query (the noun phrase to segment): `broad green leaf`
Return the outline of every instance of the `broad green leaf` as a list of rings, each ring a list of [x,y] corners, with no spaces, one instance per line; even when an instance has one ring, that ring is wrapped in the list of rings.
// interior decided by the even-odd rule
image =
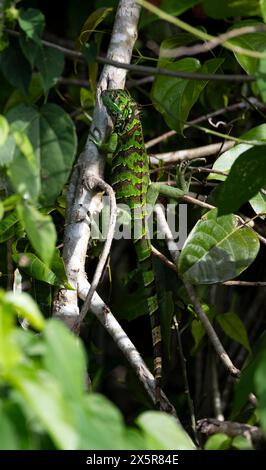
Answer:
[[[57,278],[56,274],[43,263],[37,256],[32,253],[13,253],[12,257],[19,267],[21,269],[29,276],[41,281],[48,283],[48,284],[60,287],[65,287],[65,283],[60,279]]]
[[[0,221],[0,243],[2,243],[13,237],[15,233],[16,226],[19,220],[16,212],[14,211],[6,216],[5,218]]]
[[[248,337],[246,328],[239,316],[232,312],[221,314],[216,317],[216,319],[223,330],[227,336],[236,341],[242,345],[251,353],[251,350]]]
[[[45,369],[50,372],[53,377],[55,377],[60,384],[66,395],[69,399],[77,402],[81,401],[85,391],[86,365],[85,353],[80,339],[72,334],[62,323],[57,320],[51,320],[47,322],[44,334],[46,349],[43,358]]]
[[[27,93],[31,78],[31,69],[29,64],[20,50],[16,42],[0,53],[0,69],[5,77],[11,84],[15,88],[20,90],[25,96]]]
[[[56,198],[60,193],[69,176],[75,156],[77,143],[75,128],[72,121],[66,112],[57,105],[48,103],[42,106],[40,110],[23,104],[11,109],[7,115],[9,121],[14,127],[23,131],[27,134],[32,144],[34,150],[40,162],[41,172],[41,194],[40,199],[43,205],[47,206],[52,205]]]
[[[208,438],[208,439],[204,446],[204,450],[212,450],[210,451],[217,450],[226,450],[230,448],[231,446],[232,438],[222,433],[218,433],[214,435]]]
[[[39,166],[38,158],[34,151],[31,143],[27,135],[20,131],[11,129],[13,139],[14,138],[17,148],[15,151],[13,159],[8,168],[8,175],[15,191],[27,199],[34,201],[36,201],[38,197],[40,189]]]
[[[256,195],[261,188],[266,185],[266,158],[265,160],[266,145],[251,148],[239,156],[232,166],[229,174],[225,182],[221,185],[218,197],[218,209],[219,215],[222,215],[232,213],[241,207],[242,203],[243,204]]]
[[[72,410],[76,417],[76,429],[78,430],[80,439],[79,445],[79,449],[84,450],[88,449],[91,450],[117,450],[126,449],[125,434],[125,427],[122,416],[119,410],[105,397],[95,393],[86,396],[80,407],[77,402],[72,400]]]
[[[231,443],[231,447],[238,450],[254,450],[254,449],[251,442],[250,443],[250,439],[246,438],[243,436],[240,435],[233,438]]]
[[[240,16],[248,17],[249,16],[256,16],[260,15],[260,0],[221,0],[217,1],[211,0],[203,0],[203,7],[207,15],[213,18],[218,19],[224,19],[229,17]]]
[[[230,44],[257,52],[265,52],[266,32],[261,31],[261,32],[247,34],[240,36],[235,37],[237,38],[230,39]],[[252,57],[236,52],[234,54],[237,60],[243,69],[249,74],[255,74],[257,73],[260,61],[265,61],[265,59],[260,59]],[[258,27],[263,25],[263,23],[258,21],[250,20],[243,20],[240,22],[234,23],[234,26],[228,30],[236,29],[240,27],[251,26]]]
[[[11,451],[18,450],[19,448],[19,441],[15,426],[14,425],[11,421],[8,416],[5,412],[2,405],[0,405],[0,447],[1,451],[8,450],[13,450]]]
[[[0,200],[0,221],[3,217],[4,213],[4,206],[2,202]]]
[[[64,397],[60,386],[46,371],[38,370],[25,366],[21,365],[19,369],[10,372],[9,377],[9,382],[22,397],[25,403],[25,408],[31,410],[55,443],[58,449],[65,450],[73,450],[77,448],[78,442],[78,434],[75,428],[73,418],[70,411],[70,406],[68,402]]]
[[[137,425],[142,429],[148,445],[148,449],[161,450],[168,450],[172,449],[179,450],[195,450],[195,446],[189,436],[182,427],[181,424],[176,423],[170,416],[163,412],[149,411],[141,414],[136,420]]]
[[[1,378],[21,360],[21,353],[16,343],[14,335],[15,327],[15,319],[14,312],[13,308],[9,304],[5,302],[4,295],[3,291],[1,289],[0,294],[1,298],[0,299],[0,376]]]
[[[40,73],[33,73],[27,96],[26,97],[18,90],[14,90],[9,97],[5,105],[5,114],[12,108],[22,103],[27,104],[34,104],[43,94],[43,90]]]
[[[259,250],[259,242],[255,233],[248,227],[241,225],[237,217],[232,215],[217,217],[217,210],[213,209],[203,216],[197,223],[189,235],[179,257],[179,265],[178,269],[183,278],[195,284],[210,284],[223,282],[236,277],[248,267],[254,260]]]
[[[228,173],[232,166],[232,165],[241,154],[253,147],[252,141],[257,142],[262,141],[260,142],[266,141],[266,124],[262,124],[255,127],[240,136],[241,140],[246,140],[252,143],[248,144],[242,143],[235,146],[222,154],[215,162],[213,166],[213,169]],[[210,173],[207,179],[212,179],[222,181],[226,180],[226,176],[214,173]]]
[[[41,75],[42,84],[44,92],[47,93],[50,88],[55,85],[58,80],[62,74],[64,66],[64,55],[61,51],[47,47],[44,47],[39,53],[35,60],[35,64],[39,71]]]
[[[37,305],[29,294],[23,292],[19,293],[7,292],[4,298],[5,303],[11,306],[14,311],[19,315],[27,319],[30,324],[37,330],[42,330],[44,327],[44,320],[42,315]]]
[[[9,135],[4,145],[0,147],[0,167],[7,166],[13,160],[16,149],[16,144],[14,138],[10,135]]]
[[[45,18],[43,14],[40,10],[30,8],[26,10],[21,9],[19,12],[18,21],[20,27],[25,34],[28,38],[38,42],[40,41],[40,37],[44,29],[45,25]]]
[[[56,231],[52,219],[50,215],[45,215],[40,212],[33,206],[29,204],[21,202],[17,206],[17,212],[20,219],[21,224],[25,227],[26,232],[32,245],[34,249],[41,259],[46,265],[50,266],[53,256],[55,249],[56,237],[57,239]]]
[[[192,107],[196,102],[201,92],[207,84],[208,80],[197,80],[193,81],[180,78],[176,78],[157,76],[153,84],[152,91],[152,101],[157,110],[161,112],[168,126],[180,133],[183,133],[183,128]],[[191,58],[186,58],[175,62],[166,61],[160,60],[159,65],[175,71],[182,71],[204,73],[214,73],[222,63],[224,59],[214,59],[208,60],[202,67],[198,60]]]
[[[222,154],[215,162],[212,169],[224,172],[228,174],[233,164],[241,154],[253,147],[252,144],[243,144],[241,143],[230,149]],[[262,124],[258,126],[251,129],[244,134],[239,137],[251,142],[266,141],[266,124]],[[254,211],[258,214],[266,212],[266,196],[260,193],[258,193],[249,201]],[[223,181],[226,179],[226,176],[219,174],[211,173],[207,179]]]
[[[9,130],[9,126],[7,121],[5,117],[1,115],[0,116],[0,146],[2,146],[6,141],[8,136]]]

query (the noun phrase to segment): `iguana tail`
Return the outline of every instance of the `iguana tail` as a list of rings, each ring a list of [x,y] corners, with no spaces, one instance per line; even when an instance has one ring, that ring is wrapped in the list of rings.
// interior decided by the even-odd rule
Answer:
[[[160,322],[158,302],[157,293],[154,274],[152,264],[152,259],[151,244],[149,239],[142,237],[134,242],[139,266],[141,270],[145,289],[145,295],[147,300],[148,312],[150,317],[152,336],[154,362],[155,392],[156,406],[160,409],[161,390],[162,368],[162,340]]]

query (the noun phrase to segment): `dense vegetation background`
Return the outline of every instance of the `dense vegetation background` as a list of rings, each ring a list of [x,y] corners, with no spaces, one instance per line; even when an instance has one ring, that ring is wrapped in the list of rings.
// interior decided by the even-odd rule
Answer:
[[[178,202],[187,203],[187,233],[194,229],[176,264],[169,263],[171,256],[164,240],[154,240],[155,247],[165,258],[154,256],[164,343],[163,388],[181,423],[154,409],[153,404],[120,349],[94,315],[88,314],[81,328],[81,341],[58,320],[52,319],[53,299],[58,289],[70,288],[62,256],[69,177],[87,140],[93,117],[97,81],[104,63],[118,4],[118,0],[47,2],[39,0],[11,1],[0,1],[0,284],[0,449],[190,449],[204,447],[208,449],[245,449],[265,447],[266,419],[265,259],[266,167],[265,81],[266,61],[266,2],[262,0],[149,1],[143,6],[126,87],[140,105],[145,140],[151,159],[151,180],[184,189],[185,197]],[[113,242],[111,255],[97,291],[108,305],[152,371],[151,331],[133,247],[128,240]],[[104,243],[90,241],[86,262],[87,278],[92,279]],[[246,27],[216,44],[212,44],[213,37]],[[167,72],[187,72],[188,76],[170,77]],[[160,200],[163,205],[174,200],[165,194]],[[193,46],[209,42],[209,47],[199,50]],[[206,74],[196,80],[189,75],[194,73]],[[154,6],[161,9],[149,11]]]

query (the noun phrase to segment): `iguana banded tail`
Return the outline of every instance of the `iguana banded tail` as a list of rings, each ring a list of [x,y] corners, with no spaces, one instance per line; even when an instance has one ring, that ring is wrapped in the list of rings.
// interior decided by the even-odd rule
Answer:
[[[137,238],[133,236],[139,266],[141,270],[145,288],[145,294],[147,301],[147,310],[150,316],[154,359],[154,372],[156,387],[156,405],[159,406],[160,402],[160,394],[162,371],[162,344],[157,297],[154,275],[152,267],[152,262],[151,245],[150,240],[147,236],[146,209],[146,196],[149,183],[149,163],[147,154],[145,148],[143,137],[142,126],[139,117],[138,107],[136,103],[126,91],[118,89],[116,90],[107,90],[102,92],[102,100],[112,121],[114,129],[113,133],[117,134],[117,145],[112,157],[112,185],[116,195],[117,202],[126,204],[130,207],[132,226],[142,226]]]

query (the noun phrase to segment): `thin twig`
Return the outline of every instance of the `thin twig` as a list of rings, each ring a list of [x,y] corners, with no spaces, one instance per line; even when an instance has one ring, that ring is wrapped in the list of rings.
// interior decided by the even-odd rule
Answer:
[[[254,75],[232,74],[219,74],[197,73],[198,72],[193,73],[182,71],[177,72],[166,68],[145,66],[133,64],[127,64],[102,57],[98,56],[97,55],[96,60],[98,63],[111,65],[118,68],[122,68],[133,72],[137,74],[144,75],[167,76],[175,78],[181,78],[191,80],[209,80],[218,81],[241,82],[252,82],[256,80],[256,78]]]
[[[115,343],[129,362],[134,371],[154,404],[156,403],[155,392],[155,381],[154,377],[146,365],[138,351],[112,313],[110,309],[103,301],[96,291],[91,302],[90,310],[97,318],[106,330],[112,337]],[[85,276],[84,277],[80,276],[78,284],[78,292],[80,299],[85,300],[90,289],[90,285]],[[161,404],[162,410],[172,414],[178,422],[174,406],[170,403],[165,394],[161,390]]]
[[[223,282],[223,285],[230,286],[240,286],[244,287],[248,286],[255,287],[264,287],[266,286],[266,282],[262,281],[246,281],[234,280],[231,280]]]
[[[207,209],[212,209],[216,207],[210,204],[195,198],[189,195],[183,195],[182,198],[184,201],[192,204],[200,206]]]
[[[188,281],[184,280],[184,285],[189,295],[192,304],[201,322],[204,327],[212,345],[218,356],[226,368],[232,376],[236,377],[240,377],[240,370],[234,366],[234,365],[225,350],[212,325],[209,320],[202,308],[194,288]]]
[[[79,328],[87,313],[90,308],[92,298],[97,289],[99,283],[109,255],[113,238],[114,236],[116,221],[116,200],[114,191],[110,185],[109,185],[103,180],[92,175],[87,174],[84,180],[84,185],[90,190],[96,189],[98,187],[105,191],[108,195],[110,199],[110,219],[106,239],[102,253],[96,269],[94,275],[89,291],[81,310],[80,314],[78,318],[78,325],[74,326]]]
[[[242,436],[248,438],[248,435],[254,443],[258,444],[264,441],[264,437],[261,429],[255,426],[249,426],[251,425],[236,422],[226,421],[220,421],[216,419],[212,418],[205,418],[197,421],[197,428],[199,432],[208,436],[213,435],[218,433],[222,433],[232,437],[238,436]]]
[[[151,246],[152,252],[154,256],[155,256],[159,259],[170,269],[176,272],[177,272],[177,270],[176,265],[172,262],[162,253],[158,250],[152,245]]]
[[[157,154],[150,156],[150,160],[151,164],[157,164],[160,162],[168,163],[179,162],[186,160],[192,160],[209,156],[214,155],[218,153],[224,152],[231,148],[235,145],[235,141],[227,141],[225,142],[220,142],[199,147],[188,149]]]
[[[191,395],[190,390],[188,378],[186,362],[187,362],[185,357],[184,354],[178,322],[175,315],[174,315],[173,319],[173,323],[175,328],[177,338],[178,346],[179,353],[181,361],[181,366],[184,383],[184,392],[186,396],[190,415],[191,425],[193,432],[196,443],[198,441],[197,437],[196,422],[195,414],[194,405]]]
[[[184,129],[188,128],[190,125],[199,124],[208,120],[211,118],[221,115],[227,112],[233,112],[242,109],[246,109],[253,105],[257,106],[259,108],[265,108],[264,104],[259,102],[256,98],[252,97],[248,97],[246,102],[241,101],[241,102],[233,104],[215,111],[199,117],[193,120],[189,121],[185,124]],[[152,139],[145,143],[146,149],[150,148],[155,145],[166,139],[176,135],[177,131],[171,130],[153,139]]]
[[[177,72],[166,68],[145,66],[122,62],[108,58],[109,57],[96,56],[96,62],[105,65],[109,65],[121,69],[129,70],[141,75],[153,75],[168,76],[176,78],[180,78],[194,80],[209,80],[218,81],[241,82],[252,82],[256,80],[255,75],[231,74],[219,74],[197,73],[193,73],[182,71]],[[42,40],[43,45],[59,50],[72,59],[81,60],[85,60],[83,54],[79,52],[71,50],[49,41]],[[16,31],[5,29],[9,34],[18,37],[20,33]]]
[[[160,9],[154,5],[149,3],[145,0],[137,0],[140,5],[147,9],[151,12],[157,15],[159,18],[169,22],[193,35],[205,41],[209,41],[217,39],[204,31],[184,22],[179,18],[172,15]],[[265,59],[266,55],[265,53],[244,48],[235,46],[228,41],[225,41],[222,45],[226,48],[234,52],[237,52],[250,57],[254,57],[260,59]]]
[[[170,49],[161,49],[160,53],[161,57],[173,57],[177,58],[185,55],[190,56],[202,53],[206,53],[220,45],[221,45],[228,40],[237,37],[248,34],[266,31],[266,25],[262,24],[258,26],[246,26],[234,29],[221,34],[217,37],[213,37],[211,40],[206,42],[202,44],[198,44],[191,46],[186,46]],[[235,52],[241,52],[240,50]]]

